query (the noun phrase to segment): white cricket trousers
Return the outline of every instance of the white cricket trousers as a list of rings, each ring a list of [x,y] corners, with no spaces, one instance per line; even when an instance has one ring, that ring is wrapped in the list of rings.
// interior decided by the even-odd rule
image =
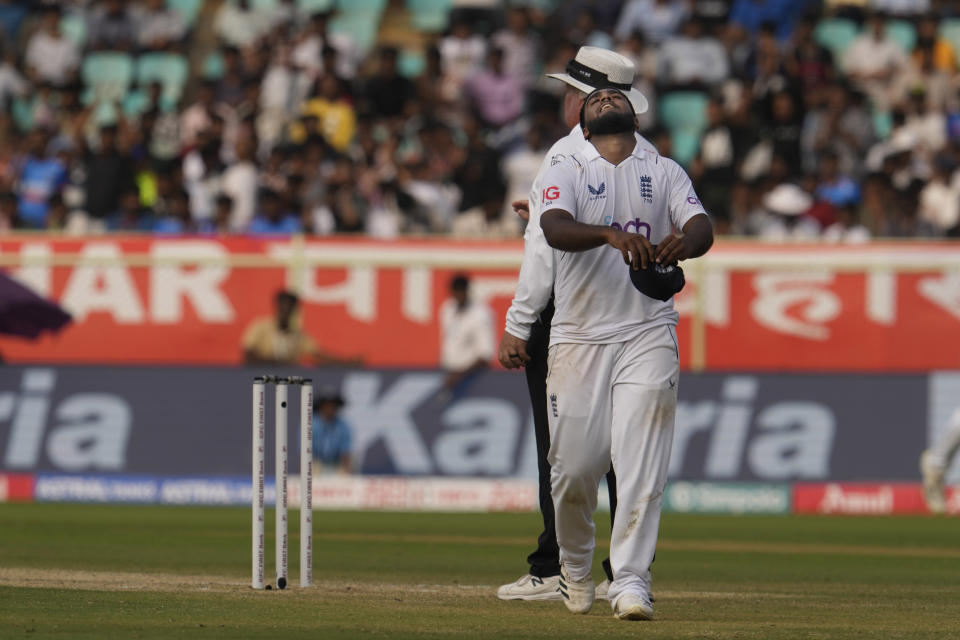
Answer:
[[[561,560],[572,580],[581,580],[591,573],[595,539],[593,516],[597,503],[599,481],[612,465],[616,474],[618,499],[610,545],[610,560],[614,577],[608,594],[612,607],[623,593],[650,594],[650,566],[654,557],[674,429],[679,371],[676,336],[673,326],[651,328],[630,342],[603,344],[564,343],[549,347],[547,393],[551,446],[548,456]]]

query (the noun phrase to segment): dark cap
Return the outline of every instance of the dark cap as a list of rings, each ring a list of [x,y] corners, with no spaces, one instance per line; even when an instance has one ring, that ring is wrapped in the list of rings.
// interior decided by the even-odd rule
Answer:
[[[338,407],[342,407],[345,403],[343,398],[339,391],[332,387],[321,387],[316,393],[314,400],[314,405],[315,409],[319,409],[323,405],[329,403],[335,404]]]
[[[662,301],[667,301],[686,286],[683,272],[679,265],[664,266],[655,263],[648,265],[647,269],[633,269],[632,265],[628,265],[629,276],[634,287],[644,295]],[[652,249],[656,250],[656,244]]]

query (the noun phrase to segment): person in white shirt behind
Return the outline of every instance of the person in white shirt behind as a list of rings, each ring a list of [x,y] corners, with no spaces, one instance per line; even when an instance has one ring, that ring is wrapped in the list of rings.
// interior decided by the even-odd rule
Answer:
[[[441,365],[446,374],[444,384],[446,397],[456,396],[474,375],[488,368],[495,354],[493,313],[488,305],[470,298],[468,277],[464,274],[457,274],[452,278],[450,286],[451,297],[443,302],[439,310],[441,338]]]

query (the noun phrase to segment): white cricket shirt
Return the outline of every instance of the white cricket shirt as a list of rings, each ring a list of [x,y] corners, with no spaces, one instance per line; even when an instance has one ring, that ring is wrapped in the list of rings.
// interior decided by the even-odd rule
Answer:
[[[441,335],[441,366],[448,371],[462,371],[473,365],[478,359],[487,361],[493,358],[496,348],[494,340],[494,324],[492,310],[486,305],[470,300],[464,309],[459,309],[456,300],[449,298],[442,303],[439,312]]]
[[[616,226],[624,230],[644,234],[652,244],[657,244],[696,215],[705,213],[685,171],[674,161],[636,145],[631,155],[615,166],[603,158],[591,143],[585,142],[579,150],[549,169],[544,179],[541,195],[543,210],[559,209],[569,212],[578,222],[594,225]],[[671,300],[664,302],[643,295],[633,287],[621,253],[607,244],[590,250],[579,252],[556,251],[556,276],[554,288],[556,311],[552,322],[551,344],[570,343],[603,344],[630,340],[650,327],[676,324],[678,317]]]
[[[555,265],[554,251],[546,241],[540,226],[541,206],[541,195],[544,176],[551,167],[560,164],[568,156],[581,149],[586,141],[578,124],[564,137],[554,143],[542,161],[529,195],[529,219],[524,234],[524,252],[516,292],[506,316],[505,330],[512,335],[525,340],[529,338],[532,327],[541,312],[547,305],[554,287]],[[656,154],[656,148],[639,134],[635,134],[639,146]]]

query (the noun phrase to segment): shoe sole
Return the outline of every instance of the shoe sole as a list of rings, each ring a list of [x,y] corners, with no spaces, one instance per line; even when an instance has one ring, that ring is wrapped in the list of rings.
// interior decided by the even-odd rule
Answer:
[[[505,595],[497,594],[497,597],[502,600],[513,600],[536,601],[560,601],[564,598],[558,593],[546,593],[548,594],[524,595]]]
[[[652,620],[654,612],[645,610],[641,607],[637,606],[622,612],[615,613],[614,617],[621,620],[638,621]]]

